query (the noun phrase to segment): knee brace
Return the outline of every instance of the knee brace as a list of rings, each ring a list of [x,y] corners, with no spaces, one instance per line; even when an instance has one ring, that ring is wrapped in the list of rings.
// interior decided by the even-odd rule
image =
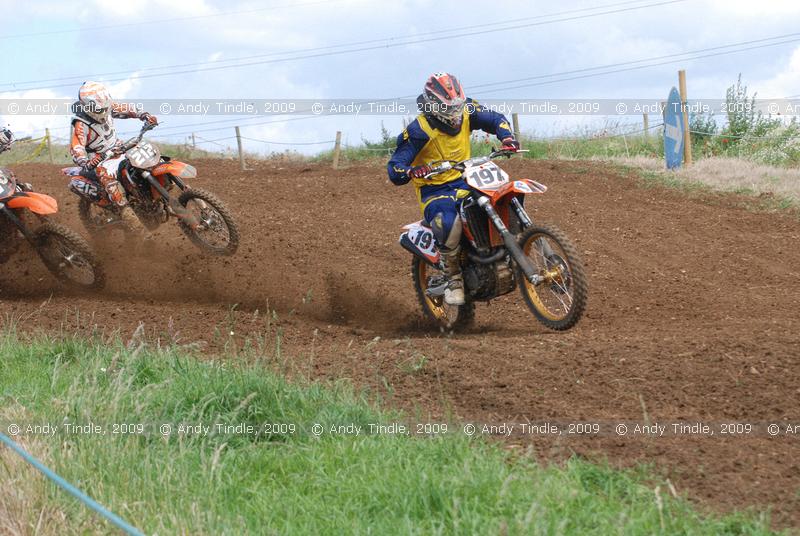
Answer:
[[[449,214],[439,212],[434,217],[431,226],[434,236],[440,248],[444,252],[457,250],[460,244],[462,229],[461,221],[455,213]]]
[[[107,173],[104,168],[101,167],[96,170],[99,182],[105,190],[111,202],[121,207],[127,205],[127,200],[120,184],[115,178]]]

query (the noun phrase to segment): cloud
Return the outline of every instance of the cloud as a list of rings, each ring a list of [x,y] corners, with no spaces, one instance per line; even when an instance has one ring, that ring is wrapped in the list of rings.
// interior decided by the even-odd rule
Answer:
[[[753,17],[786,16],[800,14],[800,3],[795,0],[771,0],[754,3],[753,0],[711,0],[710,4],[713,9],[723,14],[736,17]]]
[[[790,96],[795,96],[800,94],[800,46],[798,46],[784,64],[782,70],[770,78],[752,84],[753,89],[758,91],[759,98],[778,98]]]
[[[113,18],[123,19],[129,18],[146,20],[150,17],[156,24],[159,18],[168,18],[172,16],[199,16],[212,14],[216,11],[203,1],[191,0],[129,0],[121,1],[99,0],[93,0],[80,12],[83,17],[93,16],[95,21],[98,15]],[[118,20],[122,24],[125,20]]]
[[[16,114],[0,115],[0,125],[9,126],[17,137],[31,136],[36,137],[42,136],[48,127],[51,131],[54,137],[64,137],[68,135],[71,116],[60,114],[56,115],[38,114],[34,115]],[[72,91],[44,89],[3,93],[2,98],[15,101],[34,100],[72,101],[77,98],[78,86]],[[114,84],[107,84],[113,99],[118,101],[128,98],[135,93],[140,83],[136,74],[125,80]]]
[[[44,136],[45,129],[49,128],[55,137],[68,135],[69,117],[62,115],[38,115],[10,114],[8,115],[0,115],[0,125],[9,127],[14,133],[17,138],[29,136],[34,137]],[[3,98],[17,101],[46,99],[59,100],[66,100],[71,98],[63,93],[58,93],[52,90],[31,90],[4,94]]]
[[[493,10],[473,10],[456,0],[410,0],[406,2],[368,2],[364,0],[334,0],[308,5],[316,0],[270,0],[268,7],[253,0],[132,0],[124,3],[96,0],[25,3],[11,2],[7,10],[1,0],[6,27],[25,28],[33,24],[46,30],[87,28],[88,37],[79,32],[28,38],[7,59],[3,74],[10,80],[36,80],[112,71],[140,72],[111,87],[115,99],[148,98],[377,98],[416,93],[429,73],[441,68],[458,74],[473,96],[481,98],[479,85],[504,80],[535,77],[551,73],[658,56],[796,32],[800,1],[771,0],[754,5],[751,0],[700,0],[498,32],[416,44],[408,47],[385,47],[397,37],[443,36],[452,28],[484,25],[505,20],[512,24],[549,14],[594,6],[587,0],[572,0],[560,4],[520,3],[509,0],[497,0]],[[553,98],[662,97],[677,83],[677,69],[688,69],[690,98],[721,98],[741,71],[746,82],[762,96],[800,94],[797,52],[785,46],[525,88],[512,92],[506,88],[486,97]],[[323,119],[246,129],[255,137],[301,141],[318,139],[314,124],[324,133],[340,130],[353,141],[377,137],[381,120],[396,133],[402,117],[360,117],[332,122]],[[209,62],[247,56],[281,57],[283,51],[322,47],[339,51],[343,42],[373,41],[374,49],[355,53],[200,72],[194,67],[175,67],[181,76],[149,77],[148,67]],[[577,120],[592,124],[605,118],[561,118],[531,119],[528,129],[571,130]],[[202,118],[170,118],[170,126],[202,122]],[[210,15],[216,16],[159,24],[159,19]],[[90,29],[115,24],[147,23],[120,29]],[[228,135],[227,130],[207,133],[209,138]],[[140,38],[157,31],[158,39]],[[63,90],[72,95],[78,87]],[[225,64],[207,63],[199,68]]]
[[[118,100],[128,98],[136,93],[136,91],[141,85],[141,81],[139,77],[139,73],[135,73],[124,80],[114,83],[106,84],[113,99]]]

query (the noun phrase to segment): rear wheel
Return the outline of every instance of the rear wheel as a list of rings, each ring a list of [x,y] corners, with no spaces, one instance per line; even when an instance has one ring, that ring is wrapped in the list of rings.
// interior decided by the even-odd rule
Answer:
[[[43,262],[48,269],[58,280],[71,285],[91,289],[98,289],[103,287],[105,283],[105,274],[100,264],[89,245],[80,235],[65,227],[51,222],[47,222],[35,232],[36,249]]]
[[[434,321],[441,329],[460,329],[468,326],[474,321],[475,304],[468,301],[464,306],[452,306],[445,303],[443,296],[430,296],[426,291],[444,282],[444,274],[438,270],[414,255],[411,269],[416,293],[421,306],[427,318]]]
[[[563,232],[552,226],[529,227],[520,237],[520,246],[542,280],[536,285],[528,281],[521,269],[517,268],[517,275],[524,300],[537,319],[551,329],[560,331],[570,329],[579,321],[584,311],[588,292],[584,270],[576,249]]]
[[[193,228],[183,219],[179,219],[179,225],[188,238],[198,247],[214,255],[229,256],[234,254],[238,248],[239,242],[239,232],[231,214],[222,202],[214,194],[200,189],[187,189],[179,197],[179,203],[192,213],[199,222],[197,227]]]

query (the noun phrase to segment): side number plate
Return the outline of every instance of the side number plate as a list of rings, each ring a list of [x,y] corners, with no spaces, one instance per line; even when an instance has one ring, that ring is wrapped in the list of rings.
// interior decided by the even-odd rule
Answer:
[[[434,236],[431,229],[418,222],[406,227],[406,232],[400,237],[406,237],[421,254],[433,263],[439,262],[439,252],[435,242]]]

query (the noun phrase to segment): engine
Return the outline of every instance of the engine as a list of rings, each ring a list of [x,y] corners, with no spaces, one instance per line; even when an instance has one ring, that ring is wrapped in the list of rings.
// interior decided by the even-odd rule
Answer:
[[[473,300],[488,300],[510,292],[515,288],[515,281],[513,272],[505,259],[492,264],[481,264],[473,262],[469,263],[463,270],[463,275],[465,287]]]
[[[469,202],[469,200],[463,203],[461,209],[461,214],[466,223],[473,238],[473,245],[477,251],[487,252],[491,246],[490,245],[489,226],[488,217],[484,211],[475,203]]]
[[[123,184],[125,184],[129,197],[129,202],[139,218],[148,230],[152,231],[168,220],[168,215],[164,201],[160,197],[154,201],[151,192],[151,186],[141,175],[140,171],[129,165],[122,171]],[[168,184],[167,191],[171,190],[172,185]]]

